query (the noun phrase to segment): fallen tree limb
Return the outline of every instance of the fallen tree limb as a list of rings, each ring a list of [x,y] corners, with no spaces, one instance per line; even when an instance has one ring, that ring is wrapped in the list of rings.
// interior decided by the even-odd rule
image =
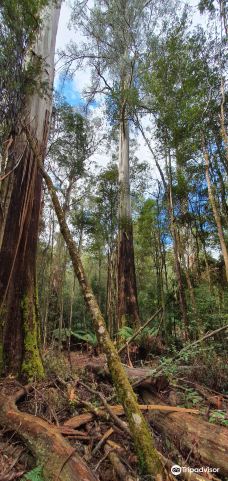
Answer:
[[[218,334],[219,333],[224,331],[228,329],[228,324],[225,325],[211,332],[205,334],[204,336],[197,340],[192,343],[186,345],[170,360],[175,361],[180,358],[183,353],[202,342]],[[133,385],[133,387],[137,387],[140,384],[148,379],[148,377],[153,376],[153,377],[158,375],[159,374],[163,371],[164,367],[163,365],[162,365],[157,368],[153,370],[147,375],[139,381],[136,381]]]
[[[60,433],[63,435],[69,436],[70,435],[80,436],[82,438],[87,436],[89,435],[85,432],[80,431],[69,427],[67,426],[56,426]]]
[[[147,326],[162,310],[162,307],[160,307],[145,323],[141,326],[140,327],[128,340],[118,351],[118,354],[122,353],[129,345]]]
[[[158,404],[144,404],[146,405],[139,404],[139,406],[140,410],[144,412],[151,411],[173,412],[178,413],[184,413],[199,414],[199,410],[190,408],[184,408],[175,406],[171,406]],[[120,416],[124,414],[124,411],[121,405],[113,405],[115,406],[110,406],[110,408],[115,414]]]
[[[153,388],[154,391],[159,391],[169,386],[168,379],[163,375],[155,377],[154,374],[155,370],[149,367],[138,368],[130,367],[123,365],[126,373],[133,387],[137,387],[138,386],[148,388]],[[87,364],[87,369],[92,371],[99,377],[103,377],[111,379],[110,373],[107,366],[102,367],[89,363]]]
[[[209,423],[198,417],[192,416],[188,413],[183,413],[180,417],[176,412],[165,413],[157,411],[148,413],[148,418],[151,423],[156,429],[160,433],[166,438],[168,437],[184,455],[188,452],[192,450],[192,456],[204,465],[219,469],[218,476],[223,475],[228,476],[228,430],[227,428]],[[158,397],[144,390],[142,394],[144,401],[148,402],[159,402]]]
[[[79,384],[85,388],[91,393],[99,397],[99,398],[104,406],[104,407],[113,420],[117,426],[129,435],[130,435],[130,431],[126,423],[119,419],[115,413],[109,405],[104,396],[99,392],[94,390],[82,382],[79,382]]]
[[[202,386],[197,383],[191,383],[191,385],[194,385],[195,390],[205,399],[209,406],[211,405],[215,407],[217,409],[221,409],[224,399],[222,394],[218,394],[216,395],[212,393],[209,389]],[[179,389],[186,392],[189,388],[187,388],[179,384],[171,384],[169,385],[175,389]]]
[[[193,386],[198,390],[201,389],[208,393],[208,395],[214,396],[218,396],[222,397],[226,402],[228,399],[228,395],[225,394],[214,390],[214,389],[209,388],[206,386],[202,384],[200,384],[196,382],[191,381],[185,378],[177,378],[177,380]]]
[[[157,404],[146,404],[144,405],[139,405],[139,409],[143,412],[155,411],[170,412],[180,413],[182,414],[184,413],[199,414],[199,410],[195,409],[191,409],[165,405]],[[98,408],[100,409],[95,408],[92,413],[87,413],[73,417],[64,422],[63,428],[63,432],[65,426],[69,427],[74,429],[92,420],[95,415],[100,416],[104,416],[105,412],[104,408]],[[109,411],[111,411],[113,415],[117,416],[121,416],[125,414],[123,407],[120,405],[116,405],[112,406],[109,406]],[[121,428],[123,429],[121,422]],[[60,428],[61,430],[61,425]]]
[[[33,415],[19,411],[14,401],[20,397],[16,394],[15,396],[10,396],[0,395],[0,425],[17,433],[25,443],[40,465],[43,466],[43,474],[46,481],[97,481],[97,477],[93,474],[91,470],[77,454],[70,444],[61,435],[58,429],[44,420]]]
[[[112,427],[106,431],[98,443],[93,450],[91,454],[91,456],[94,456],[101,448],[104,444],[107,439],[113,434],[114,430]]]
[[[59,427],[60,431],[63,427],[63,433],[65,427],[69,427],[73,429],[84,425],[93,420],[95,416],[95,413],[89,412],[85,413],[83,413],[79,415],[73,417],[64,422],[64,425]]]

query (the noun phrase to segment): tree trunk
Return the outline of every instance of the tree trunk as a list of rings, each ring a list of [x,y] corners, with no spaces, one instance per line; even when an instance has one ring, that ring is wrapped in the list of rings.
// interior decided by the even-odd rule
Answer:
[[[12,146],[13,140],[11,136],[3,152],[3,160],[1,168],[1,173],[8,176],[3,179],[5,180],[0,181],[0,250],[1,248],[6,221],[8,210],[9,204],[13,186],[13,175],[8,175],[6,173],[11,171],[17,163],[18,159],[14,158],[19,154],[12,150]],[[20,161],[20,156],[19,159]]]
[[[14,182],[14,187],[11,198],[0,257],[1,270],[0,279],[1,321],[4,327],[3,336],[3,349],[4,371],[18,374],[21,370],[30,377],[33,373],[40,377],[44,374],[38,346],[38,332],[36,300],[36,283],[35,260],[38,234],[38,226],[41,190],[41,175],[37,170],[37,166],[34,157],[31,162],[30,150],[27,149],[27,155],[24,159],[26,170],[23,164],[17,172],[17,177]],[[28,194],[26,188],[29,184]],[[31,178],[30,169],[33,173]],[[22,213],[21,218],[18,213]]]
[[[219,476],[228,476],[228,459],[227,455],[228,449],[228,432],[227,428],[209,423],[199,418],[187,413],[182,414],[174,413],[165,414],[157,411],[149,414],[149,420],[159,433],[163,435],[165,439],[169,438],[176,445],[177,449],[181,451],[184,456],[191,452],[191,456],[199,460],[200,466],[210,466],[214,468],[219,468]],[[156,395],[143,391],[143,398],[146,403],[161,403],[161,400]]]
[[[107,288],[106,311],[106,316],[108,320],[108,326],[110,337],[112,338],[116,335],[118,331],[117,314],[117,259],[117,247],[115,241],[109,250],[108,259],[108,265]]]
[[[28,129],[26,129],[28,139],[38,160],[45,181],[48,188],[59,223],[61,232],[66,243],[73,266],[75,274],[77,277],[87,306],[92,317],[95,330],[99,343],[103,348],[106,355],[108,364],[117,393],[124,408],[141,466],[147,473],[164,479],[165,472],[154,444],[152,435],[147,424],[144,419],[138,406],[136,397],[122,365],[116,349],[111,340],[106,327],[105,322],[92,290],[89,284],[75,243],[65,220],[64,213],[61,207],[53,184],[51,179],[42,167],[42,157]]]
[[[42,377],[44,373],[39,350],[38,334],[39,330],[37,315],[36,284],[36,257],[41,199],[41,188],[42,178],[37,166],[37,161],[31,148],[27,143],[26,135],[22,132],[14,140],[12,150],[21,156],[20,164],[13,173],[13,186],[6,219],[0,255],[1,270],[0,275],[0,321],[2,338],[0,342],[2,346],[2,360],[5,373],[12,372],[17,375],[21,372],[28,377]],[[26,124],[30,124],[31,131],[35,132],[39,147],[44,157],[49,127],[49,121],[51,110],[52,90],[54,74],[54,61],[55,41],[60,10],[60,6],[52,3],[44,10],[43,25],[34,49],[36,55],[45,59],[42,75],[42,80],[48,84],[49,91],[42,97],[34,93],[26,102],[24,116]]]
[[[170,230],[173,241],[173,246],[175,267],[175,271],[177,279],[178,287],[179,302],[180,306],[182,321],[184,325],[185,329],[185,338],[188,339],[188,322],[187,307],[184,289],[181,268],[180,262],[180,258],[178,246],[178,239],[177,232],[174,220],[173,195],[172,197],[172,182],[171,159],[170,150],[167,163],[167,156],[166,159],[166,169],[169,181],[167,183],[162,169],[154,152],[141,126],[138,121],[138,126],[149,149],[155,161],[156,166],[158,169],[164,188],[165,192],[167,196]]]
[[[50,213],[51,218],[50,223],[50,239],[49,243],[50,251],[50,258],[48,262],[47,271],[46,270],[47,279],[46,283],[44,287],[44,300],[43,304],[41,329],[42,333],[42,346],[45,351],[48,335],[48,322],[49,312],[51,293],[51,289],[53,278],[53,263],[54,245],[54,241],[55,223],[53,211],[51,208]]]
[[[228,282],[228,252],[227,247],[225,241],[224,235],[221,218],[215,197],[213,191],[213,189],[211,183],[209,169],[209,154],[205,144],[205,141],[203,139],[203,151],[205,163],[205,172],[208,190],[208,195],[209,199],[212,209],[217,229],[219,239],[222,253],[225,265],[225,269],[227,282]]]
[[[169,181],[168,204],[169,217],[170,225],[170,229],[173,240],[174,259],[175,263],[175,268],[178,286],[179,301],[182,320],[184,327],[184,331],[186,341],[189,336],[189,327],[187,311],[187,306],[182,276],[180,260],[179,242],[178,238],[177,229],[175,224],[174,213],[173,199],[172,186],[171,158],[169,152],[169,162],[167,168],[169,175]]]
[[[70,300],[70,309],[68,327],[70,334],[72,329],[73,311],[73,307],[75,296],[75,283],[76,279],[75,278],[75,274],[73,277],[72,290]],[[71,342],[71,335],[69,335],[68,340],[68,354],[70,360]]]
[[[220,114],[221,132],[221,136],[224,143],[224,147],[226,160],[227,166],[228,164],[228,137],[225,122],[225,114],[224,110],[225,104],[225,94],[224,83],[224,79],[221,74],[221,99]]]
[[[133,236],[133,231],[131,213],[130,191],[129,170],[129,130],[128,121],[124,119],[125,109],[123,109],[122,116],[123,117],[120,121],[119,157],[119,229],[118,252],[118,305],[117,310],[118,322],[118,326],[121,327],[126,323],[137,328],[140,324],[138,304],[134,255]]]

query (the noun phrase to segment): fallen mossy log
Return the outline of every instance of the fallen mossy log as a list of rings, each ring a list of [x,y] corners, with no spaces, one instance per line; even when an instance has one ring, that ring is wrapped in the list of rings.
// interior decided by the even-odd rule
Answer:
[[[188,413],[168,412],[155,410],[147,413],[147,418],[159,433],[171,439],[182,454],[190,453],[197,461],[201,461],[202,465],[208,466],[214,468],[219,468],[219,472],[215,476],[227,475],[228,471],[228,459],[227,455],[228,449],[228,430],[227,428],[209,423],[198,416],[195,417]],[[152,370],[149,368],[129,368],[125,365],[125,370],[132,384],[136,382],[137,388],[146,403],[152,403],[161,404],[160,398],[153,393],[166,388],[169,384],[165,376],[152,377]],[[97,375],[108,376],[108,369],[94,369],[91,365],[91,370],[95,371]],[[193,479],[193,472],[189,478]],[[162,405],[166,405],[162,400]],[[148,387],[152,392],[148,391]],[[187,478],[187,472],[185,477]]]
[[[171,412],[184,413],[199,414],[199,410],[195,409],[182,408],[180,407],[157,404],[152,404],[154,405],[149,404],[141,405],[139,403],[139,409],[143,412],[156,411]],[[75,416],[65,421],[64,426],[58,428],[64,432],[64,427],[67,427],[75,429],[76,428],[91,421],[96,414],[89,412],[88,413],[84,413],[80,415]],[[117,416],[121,416],[125,414],[122,405],[115,405],[113,406],[109,406],[109,409]],[[104,417],[108,414],[104,408],[96,408],[96,412],[97,416]]]
[[[57,428],[41,418],[35,416],[18,410],[15,402],[20,398],[24,391],[14,396],[10,396],[0,395],[0,425],[8,430],[16,432],[25,443],[30,451],[36,459],[37,463],[43,467],[43,474],[46,481],[98,481],[98,478],[94,475],[90,469],[78,455],[69,443],[62,436]]]
[[[130,367],[123,365],[124,369],[131,384],[134,388],[138,388],[142,389],[143,388],[157,392],[164,390],[169,387],[169,383],[168,378],[164,375],[159,375],[155,376],[153,369],[149,367],[145,367],[141,368]],[[102,367],[98,365],[92,363],[88,363],[86,367],[88,371],[89,370],[95,374],[100,378],[109,379],[110,381],[111,377],[109,370],[107,366]]]
[[[154,428],[166,438],[168,437],[172,441],[179,451],[184,454],[189,453],[197,460],[199,465],[206,466],[219,469],[217,476],[228,476],[228,429],[222,426],[212,424],[198,417],[193,416],[188,413],[179,414],[174,412],[170,413],[166,413],[159,411],[149,412],[147,417]],[[156,403],[161,401],[157,396],[145,390],[141,392],[144,401],[148,403]]]
[[[95,416],[95,411],[91,412],[83,413],[67,420],[63,426],[59,426],[60,431],[68,430],[74,432],[73,427],[78,427],[89,422],[93,420]],[[187,481],[206,481],[207,478],[200,475],[196,473],[188,471],[182,471],[181,477]],[[171,472],[171,467],[176,464],[170,459],[165,458],[159,451],[159,455],[165,467]],[[121,447],[112,442],[111,440],[106,441],[106,446],[113,450],[118,451]],[[114,406],[110,406],[110,409],[114,409],[116,415],[120,416],[124,414],[122,407],[118,405]],[[170,412],[171,409],[174,409],[170,406],[162,406],[155,405],[151,408],[163,408],[163,411]],[[105,413],[104,409],[97,409],[97,415],[103,417]],[[115,452],[111,460],[112,464],[116,461],[118,461],[118,457]],[[112,428],[108,430],[103,438],[104,441],[108,434],[113,432]],[[143,408],[142,411],[146,412],[148,405],[138,405]],[[181,413],[186,412],[184,409],[176,408],[177,412]],[[125,477],[126,475],[124,469],[118,473],[120,477],[123,473]],[[214,481],[218,481],[218,477],[213,476],[210,478]],[[193,412],[198,413],[198,410],[192,410]],[[117,462],[117,470],[119,465]],[[121,477],[126,480],[129,478],[125,478]],[[131,481],[131,475],[130,478]]]

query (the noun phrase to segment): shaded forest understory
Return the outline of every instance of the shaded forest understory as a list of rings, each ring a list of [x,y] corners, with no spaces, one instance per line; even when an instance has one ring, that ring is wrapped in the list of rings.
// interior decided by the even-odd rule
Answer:
[[[222,0],[200,0],[197,5],[176,0],[156,1],[135,0],[75,1],[68,7],[60,0],[1,0],[0,5],[0,420],[0,481],[173,481],[177,478],[188,481],[228,481],[228,148],[227,125],[227,44],[228,26],[226,2]],[[58,26],[69,9],[72,39],[59,50]],[[82,76],[86,83],[77,91],[75,86]]]
[[[42,382],[38,382],[24,386],[10,378],[1,381],[1,408],[17,395],[17,406],[21,415],[11,419],[12,408],[10,404],[6,410],[6,417],[1,410],[0,422],[6,423],[1,432],[1,450],[0,463],[2,480],[21,479],[44,479],[41,474],[42,462],[45,458],[45,475],[52,466],[47,479],[98,479],[106,481],[117,480],[146,480],[150,478],[140,472],[129,430],[123,416],[124,412],[112,384],[104,355],[94,353],[84,342],[83,353],[78,344],[71,353],[48,350],[44,353],[44,361],[46,369],[46,379]],[[137,353],[137,344],[129,345],[128,354],[121,354],[127,374],[134,386],[143,413],[153,429],[156,447],[169,473],[172,466],[176,464],[187,467],[201,468],[201,472],[182,473],[183,479],[201,480],[206,479],[226,479],[228,471],[227,453],[228,445],[227,418],[228,399],[227,390],[227,370],[220,367],[219,376],[209,374],[210,367],[205,362],[204,350],[192,359],[181,359],[174,365],[169,366],[165,364],[161,373],[154,374],[159,365],[159,356],[155,354],[160,344],[154,339],[151,355],[142,362]],[[57,433],[62,435],[71,447],[54,465],[49,452],[39,453],[36,440],[41,438],[41,431],[34,418],[30,428],[29,439],[34,438],[36,447],[26,441],[26,426],[23,413],[29,413],[47,421],[46,431],[54,426]],[[80,456],[80,462],[70,475],[65,470],[64,463],[69,461],[68,457],[75,454]],[[79,476],[84,462],[88,466],[89,473]],[[213,468],[214,472],[202,472],[202,468]],[[54,450],[51,440],[51,456]],[[59,456],[62,450],[59,443]],[[204,344],[213,342],[208,339]],[[23,477],[25,472],[32,473]]]

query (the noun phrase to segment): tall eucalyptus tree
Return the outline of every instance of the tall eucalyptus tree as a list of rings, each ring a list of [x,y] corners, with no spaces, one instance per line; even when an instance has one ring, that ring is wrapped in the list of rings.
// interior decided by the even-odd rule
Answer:
[[[142,0],[114,0],[94,2],[93,8],[82,6],[81,2],[75,2],[73,17],[74,26],[82,29],[86,40],[79,49],[73,44],[69,46],[67,54],[68,61],[77,61],[80,67],[83,59],[87,60],[92,70],[92,82],[90,90],[91,98],[97,93],[106,96],[109,119],[119,131],[119,214],[118,257],[118,287],[117,304],[118,326],[123,325],[126,321],[135,326],[139,323],[139,315],[134,257],[129,172],[129,122],[132,115],[132,111],[138,95],[137,76],[138,65],[145,45],[145,26],[148,22],[154,2],[146,2]]]
[[[43,375],[43,368],[39,350],[39,328],[36,293],[36,257],[41,199],[41,176],[39,172],[36,159],[28,143],[23,128],[24,123],[36,135],[37,141],[44,157],[46,149],[52,103],[52,91],[54,75],[54,62],[55,44],[61,1],[54,2],[50,1],[43,10],[37,10],[37,19],[41,17],[41,22],[36,33],[36,38],[33,43],[29,45],[23,59],[24,65],[28,62],[31,70],[38,64],[37,75],[33,83],[29,84],[15,128],[11,135],[12,141],[8,154],[8,163],[12,165],[10,194],[8,198],[8,204],[5,214],[4,228],[0,256],[1,271],[0,276],[0,309],[2,357],[4,372],[22,373],[29,377],[39,377]],[[28,3],[25,8],[29,8]]]

